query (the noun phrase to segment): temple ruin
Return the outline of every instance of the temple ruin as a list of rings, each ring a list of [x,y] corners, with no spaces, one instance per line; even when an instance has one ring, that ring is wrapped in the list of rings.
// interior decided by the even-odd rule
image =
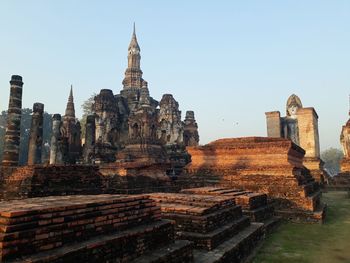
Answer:
[[[340,173],[331,178],[330,179],[329,185],[328,189],[341,190],[349,190],[350,188],[350,118],[342,127],[341,133],[340,136],[340,144],[341,144],[344,156],[340,163]],[[349,110],[349,114],[350,116],[350,112]]]
[[[20,133],[21,114],[22,104],[22,88],[23,86],[22,77],[17,75],[12,75],[10,82],[10,94],[8,110],[8,116],[6,130],[4,148],[2,166],[10,166],[10,167],[18,165],[19,155]]]
[[[33,107],[33,111],[31,125],[30,134],[28,156],[28,165],[41,164],[42,162],[42,155],[43,133],[43,122],[44,104],[40,103],[34,103]]]
[[[293,94],[288,98],[286,106],[286,117],[281,117],[280,111],[266,112],[267,132],[267,137],[278,137],[291,139],[296,144],[303,148],[305,150],[304,165],[310,170],[313,177],[319,182],[323,184],[328,177],[329,177],[327,173],[323,168],[324,163],[320,158],[320,150],[318,126],[318,115],[313,107],[304,108],[298,95]]]
[[[94,98],[90,114],[86,116],[86,124],[82,127],[75,113],[73,90],[71,86],[64,115],[57,113],[52,116],[52,131],[50,143],[50,155],[48,163],[42,163],[44,103],[34,103],[31,123],[28,156],[28,165],[18,166],[23,81],[21,76],[12,75],[4,155],[0,168],[0,201],[0,249],[0,262],[128,262],[187,263],[242,262],[253,253],[263,239],[283,219],[307,222],[323,222],[325,215],[325,206],[320,202],[321,191],[319,182],[323,182],[323,163],[320,156],[317,114],[313,108],[304,108],[296,95],[292,95],[287,101],[287,117],[281,117],[279,112],[266,112],[268,137],[253,137],[221,139],[200,147],[198,127],[193,110],[186,111],[184,121],[178,102],[172,94],[164,94],[159,102],[151,96],[140,65],[141,55],[134,27],[128,50],[128,63],[121,92],[115,95],[111,89],[102,89]],[[338,175],[340,182],[344,177],[350,184],[350,119],[342,130],[341,140],[345,155],[342,165],[342,173]],[[82,128],[86,135],[82,139]]]
[[[132,161],[143,162],[163,163],[172,159],[184,165],[189,161],[184,147],[188,145],[198,144],[199,140],[198,131],[198,127],[195,121],[193,112],[189,111],[186,115],[185,122],[181,121],[181,113],[178,103],[171,94],[164,94],[160,102],[151,97],[148,87],[148,82],[142,78],[143,73],[140,64],[141,58],[139,46],[134,28],[131,40],[128,49],[128,64],[123,82],[123,88],[119,94],[114,95],[112,90],[102,89],[99,94],[95,97],[92,109],[93,115],[95,118],[95,127],[92,120],[93,116],[88,116],[89,129],[95,130],[95,135],[87,131],[85,142],[89,144],[85,146],[86,150],[82,159],[92,163],[96,163],[100,164],[118,162],[128,162]],[[91,143],[93,140],[95,144]]]
[[[248,137],[244,138],[221,139],[203,146],[191,147],[187,148],[192,160],[186,167],[188,174],[203,177],[204,181],[207,176],[216,176],[219,184],[229,188],[242,189],[267,194],[270,200],[274,202],[275,212],[282,217],[296,221],[322,222],[325,216],[325,207],[320,202],[321,193],[319,185],[311,175],[309,170],[303,164],[304,150],[289,139],[280,138],[258,137]]]

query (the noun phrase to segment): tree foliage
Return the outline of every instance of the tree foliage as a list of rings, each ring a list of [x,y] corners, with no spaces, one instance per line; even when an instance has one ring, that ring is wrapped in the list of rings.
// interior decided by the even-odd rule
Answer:
[[[328,148],[321,153],[321,158],[325,163],[324,168],[333,176],[339,173],[340,169],[340,162],[343,157],[344,156],[342,151],[340,149],[332,148]]]
[[[80,121],[81,126],[82,130],[81,129],[82,138],[85,138],[85,134],[86,118],[88,115],[93,114],[93,111],[92,106],[94,102],[94,99],[96,95],[96,93],[94,93],[86,100],[85,100],[81,106],[81,107],[83,111],[83,115]]]

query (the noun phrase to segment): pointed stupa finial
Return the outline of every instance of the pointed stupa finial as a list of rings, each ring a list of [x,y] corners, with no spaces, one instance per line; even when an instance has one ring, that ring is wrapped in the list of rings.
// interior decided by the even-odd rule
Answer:
[[[69,95],[66,109],[65,114],[65,116],[69,116],[70,117],[75,118],[75,110],[74,105],[73,90],[73,86],[71,85],[70,91]]]
[[[69,102],[73,102],[73,86],[71,85],[69,96],[68,100]]]
[[[136,32],[135,21],[133,24],[133,31],[131,41],[129,45],[128,50],[132,50],[133,52],[137,51],[138,53],[140,50],[140,48],[137,41]]]

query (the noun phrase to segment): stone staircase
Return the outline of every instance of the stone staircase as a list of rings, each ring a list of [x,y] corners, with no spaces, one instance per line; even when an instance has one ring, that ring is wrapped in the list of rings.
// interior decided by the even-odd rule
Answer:
[[[153,193],[149,196],[160,205],[163,218],[174,220],[175,224],[176,238],[189,240],[194,242],[194,262],[241,262],[255,249],[257,245],[264,237],[264,227],[262,223],[251,223],[249,217],[243,214],[240,206],[236,205],[234,199],[228,196],[221,196],[190,194]],[[214,250],[215,256],[210,256]]]
[[[14,200],[7,202],[0,202],[0,262],[128,262],[165,262],[193,262],[192,245],[190,241],[174,240],[174,224],[170,221],[160,219],[161,212],[156,203],[145,195],[77,195],[75,196],[54,196],[42,198],[32,198],[21,200]]]
[[[244,215],[248,216],[252,222],[259,222],[264,223],[265,227],[267,231],[271,231],[273,227],[277,225],[280,220],[279,217],[274,216],[274,209],[273,202],[269,202],[266,194],[252,192],[239,189],[228,188],[221,186],[211,186],[207,187],[184,189],[180,193],[191,194],[211,195],[215,196],[230,197],[234,199],[237,205],[241,206]]]

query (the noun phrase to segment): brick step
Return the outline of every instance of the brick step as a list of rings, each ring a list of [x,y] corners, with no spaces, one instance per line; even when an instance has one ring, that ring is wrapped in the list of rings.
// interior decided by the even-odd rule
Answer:
[[[150,250],[156,249],[165,244],[172,242],[173,224],[169,221],[163,220],[149,224],[138,226],[127,230],[112,234],[107,234],[95,237],[88,240],[67,245],[55,249],[26,256],[19,257],[19,254],[15,254],[10,257],[4,258],[8,263],[15,262],[47,263],[76,262],[130,262]]]
[[[236,205],[241,205],[243,209],[253,209],[257,208],[261,206],[267,205],[267,195],[262,193],[255,193],[250,191],[246,191],[238,189],[226,188],[221,187],[206,187],[186,189],[182,190],[181,193],[192,194],[212,195],[219,196],[229,196],[235,199]]]
[[[238,233],[250,225],[250,221],[248,217],[244,216],[238,219],[225,224],[212,231],[205,233],[190,232],[182,231],[177,231],[176,234],[177,239],[184,239],[189,240],[194,242],[195,247],[208,250],[212,250],[224,241],[230,238]]]
[[[173,204],[162,203],[161,209],[162,213],[162,218],[174,220],[176,222],[175,229],[178,231],[188,231],[201,233],[205,233],[213,230],[221,226],[238,219],[242,218],[242,211],[240,206],[234,206],[230,208],[226,208],[213,212],[209,214],[201,215],[202,214],[195,215],[187,213],[186,209],[193,210],[197,207],[185,206],[181,206],[179,210],[179,205]]]
[[[192,188],[184,189],[181,191],[182,193],[193,194],[211,194],[216,195],[227,194],[231,193],[234,194],[239,193],[237,194],[246,193],[250,193],[250,191],[246,191],[241,189],[229,188],[221,186],[206,186],[208,187]]]
[[[230,196],[235,199],[236,204],[241,206],[244,214],[250,217],[252,221],[260,222],[266,220],[264,219],[270,218],[273,214],[274,209],[273,204],[268,204],[268,199],[266,194],[259,193],[255,193],[250,191],[244,191],[240,189],[237,189],[220,186],[215,186],[213,187],[205,187],[197,188],[185,189],[181,191],[182,193],[193,194],[198,194],[220,196]]]
[[[193,243],[189,241],[185,240],[176,240],[175,242],[157,249],[146,254],[131,262],[133,263],[188,263],[193,262]]]
[[[201,214],[210,213],[226,207],[231,207],[235,204],[234,200],[230,197],[221,196],[199,195],[178,194],[166,193],[152,193],[148,195],[159,204],[166,203],[182,204],[186,206],[195,206],[193,207],[203,208]],[[200,212],[195,212],[197,215]]]
[[[51,214],[55,215],[61,212],[70,214],[66,211],[73,211],[74,214],[78,209],[82,209],[90,207],[100,207],[104,205],[110,205],[128,202],[136,202],[145,200],[149,200],[147,195],[136,195],[132,196],[124,195],[110,195],[106,194],[104,195],[85,195],[63,196],[51,196],[43,198],[39,197],[22,200],[13,200],[8,202],[6,201],[0,202],[0,216],[6,218],[19,218],[27,215],[34,216],[34,215]]]
[[[262,223],[264,224],[265,232],[267,234],[268,234],[274,231],[279,226],[282,221],[282,218],[277,216],[274,216],[270,218],[263,221]]]
[[[145,195],[137,196],[103,195],[96,196],[64,196],[18,200],[6,202],[0,202],[0,213],[2,224],[0,224],[0,257],[11,257],[11,255],[24,255],[44,251],[61,247],[67,244],[84,241],[99,235],[123,230],[141,224],[151,223],[160,219],[160,208],[156,206],[154,202]]]
[[[324,204],[319,204],[315,211],[296,210],[292,210],[288,209],[289,210],[285,210],[279,209],[281,210],[275,210],[276,214],[284,219],[291,220],[289,221],[300,223],[298,222],[311,223],[323,223],[324,220],[326,215],[326,210],[327,206]]]
[[[194,250],[194,263],[223,263],[242,262],[250,254],[257,245],[264,237],[264,228],[262,223],[253,223],[247,227],[231,238],[225,241],[218,246],[214,249],[210,251],[197,249]]]
[[[308,196],[319,189],[318,182],[317,184],[314,180],[313,182],[310,182],[306,184],[302,185],[304,193],[304,197]]]
[[[53,214],[34,215],[33,218],[26,216],[23,218],[0,218],[0,238],[2,233],[7,234],[20,231],[31,231],[36,228],[41,229],[55,225],[55,226],[60,225],[69,227],[73,227],[80,224],[75,222],[85,220],[85,223],[89,223],[98,222],[102,225],[109,220],[121,219],[117,222],[129,221],[129,219],[133,219],[137,220],[148,216],[152,217],[159,213],[159,208],[154,205],[156,204],[149,203],[144,204],[120,207],[114,205],[108,206],[108,209],[98,210],[95,208],[79,209],[84,211],[76,214],[67,214],[61,213],[60,215],[49,217]],[[23,222],[16,222],[17,219]]]
[[[280,210],[285,210],[290,209],[298,211],[305,211],[305,213],[311,212],[312,213],[317,208],[320,203],[321,191],[319,190],[316,192],[312,193],[312,195],[306,197],[300,196],[290,196],[288,200],[284,200],[282,199],[277,201],[275,209]]]
[[[245,210],[244,208],[243,213],[244,215],[249,216],[252,222],[262,222],[272,217],[274,213],[274,206],[271,204],[269,204],[255,209],[249,210]]]
[[[235,199],[237,205],[241,205],[243,209],[248,209],[250,210],[258,208],[262,206],[266,206],[267,204],[267,196],[266,194],[258,193],[248,193],[237,196]]]
[[[275,195],[277,198],[279,194],[281,198],[287,199],[285,198],[289,199],[289,197],[299,197],[301,193],[304,193],[304,189],[302,184],[300,185],[295,185],[295,182],[291,181],[290,184],[286,181],[282,184],[278,184],[274,181],[267,187],[267,191],[274,191]],[[265,184],[267,183],[262,181],[260,185],[257,181],[249,181],[245,179],[239,180],[241,179],[237,179],[238,183],[232,182],[231,187],[242,187],[248,189],[250,189],[257,192],[262,188],[266,188]],[[294,191],[290,191],[290,189],[294,189]]]

